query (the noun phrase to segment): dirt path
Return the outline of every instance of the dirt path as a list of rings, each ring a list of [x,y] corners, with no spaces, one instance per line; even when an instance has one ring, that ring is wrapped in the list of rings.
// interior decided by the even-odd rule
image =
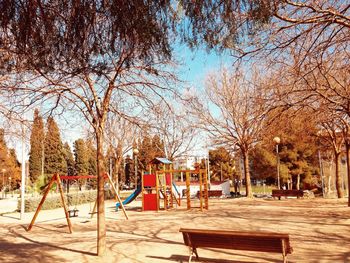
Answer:
[[[107,254],[102,258],[96,257],[96,218],[89,219],[89,205],[79,207],[79,217],[72,219],[74,233],[69,235],[62,209],[41,212],[31,232],[25,230],[34,213],[28,213],[22,221],[18,221],[18,214],[5,214],[0,217],[0,262],[137,262],[188,262],[188,249],[183,244],[182,236],[178,231],[180,227],[261,231],[271,231],[289,233],[294,252],[289,257],[290,262],[350,262],[350,211],[345,200],[330,199],[326,200],[321,199],[299,200],[295,199],[281,200],[264,200],[260,199],[250,200],[242,198],[240,199],[222,199],[210,200],[210,210],[205,212],[195,210],[187,211],[183,208],[166,212],[140,212],[141,203],[137,201],[132,203],[135,207],[128,207],[129,221],[125,220],[122,212],[115,212],[113,202],[107,202]],[[214,249],[198,249],[201,262],[225,262],[229,263],[244,262],[281,262],[282,256],[278,254]]]

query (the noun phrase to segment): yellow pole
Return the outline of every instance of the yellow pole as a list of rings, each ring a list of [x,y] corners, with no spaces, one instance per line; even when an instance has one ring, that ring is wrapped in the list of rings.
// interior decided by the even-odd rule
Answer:
[[[30,231],[35,222],[36,219],[42,207],[44,202],[45,202],[47,196],[53,184],[56,180],[56,175],[54,175],[51,179],[51,180],[46,188],[45,192],[41,200],[33,217],[32,220],[27,229],[27,231]]]
[[[187,204],[187,208],[188,210],[191,209],[190,193],[190,174],[187,170],[186,173],[186,192]]]
[[[205,168],[204,173],[204,175],[203,180],[204,178],[203,182],[204,180],[204,186],[205,202],[205,210],[206,208],[208,211],[209,206],[209,202],[208,189],[208,182],[207,171]]]
[[[142,186],[141,185],[142,189],[141,187],[142,197],[142,211],[144,211],[144,175],[142,172],[141,176]]]
[[[60,178],[58,174],[54,175],[56,176],[56,181],[59,188],[61,199],[61,200],[64,210],[68,225],[69,231],[70,233],[74,232],[72,230],[72,226],[70,221],[68,212],[64,199],[64,195],[61,183]]]
[[[199,171],[198,173],[199,177],[199,192],[200,206],[200,210],[203,211],[203,200],[202,196],[203,192],[202,185],[203,187],[202,183],[203,185],[202,178],[202,174],[200,170]]]
[[[105,174],[107,175],[110,185],[111,185],[114,192],[116,198],[120,204],[121,207],[123,212],[126,219],[128,220],[128,217],[126,211],[118,193],[118,191],[115,187],[113,182],[109,174],[107,173]]]
[[[173,198],[173,194],[172,187],[173,189],[172,185],[173,173],[169,173],[170,175],[170,180],[169,184],[168,188],[169,186],[170,198],[170,207],[173,208],[173,202],[174,202]]]
[[[158,181],[159,179],[157,171],[155,174],[156,178],[156,190],[157,206],[157,211],[159,211],[160,202],[159,193],[159,181]]]

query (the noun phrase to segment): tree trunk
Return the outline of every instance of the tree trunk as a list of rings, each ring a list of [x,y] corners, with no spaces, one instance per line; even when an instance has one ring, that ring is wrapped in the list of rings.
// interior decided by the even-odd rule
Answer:
[[[251,186],[250,174],[249,167],[249,160],[248,151],[244,151],[242,150],[244,165],[244,170],[246,185],[246,197],[251,198],[253,197]]]
[[[296,189],[299,190],[300,190],[300,174],[297,175],[297,180]]]
[[[347,172],[348,188],[348,205],[350,208],[350,142],[347,140],[345,143],[346,148],[346,152],[347,168]]]
[[[342,179],[340,175],[340,169],[339,165],[340,153],[335,153],[334,159],[335,165],[335,172],[336,186],[337,194],[338,198],[343,198],[344,195],[342,187]]]
[[[98,211],[97,218],[97,255],[100,256],[104,255],[106,248],[106,231],[105,216],[104,193],[104,175],[103,152],[103,140],[104,142],[103,133],[103,127],[99,126],[96,131],[97,151],[97,170],[98,180],[97,203],[97,213]]]

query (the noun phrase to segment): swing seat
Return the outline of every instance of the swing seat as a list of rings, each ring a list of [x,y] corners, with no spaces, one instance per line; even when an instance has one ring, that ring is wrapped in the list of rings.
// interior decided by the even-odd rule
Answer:
[[[78,209],[74,209],[72,210],[68,210],[69,215],[70,219],[72,217],[78,217],[78,214],[79,210]]]

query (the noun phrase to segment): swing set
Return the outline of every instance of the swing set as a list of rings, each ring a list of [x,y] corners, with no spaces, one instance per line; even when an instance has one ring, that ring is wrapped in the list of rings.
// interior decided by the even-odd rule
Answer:
[[[56,183],[60,193],[61,200],[62,206],[64,210],[70,234],[73,232],[70,217],[78,217],[78,210],[75,205],[75,208],[71,210],[67,209],[66,203],[64,199],[64,194],[62,185],[61,180],[66,180],[91,179],[97,179],[97,176],[86,175],[80,176],[61,176],[58,174],[54,174],[45,190],[44,194],[28,227],[27,232],[31,230],[40,211],[54,183]],[[108,179],[108,181],[112,187],[114,193],[117,200],[121,203],[121,207],[123,212],[126,219],[128,219],[128,217],[124,207],[119,196],[118,192],[115,187],[112,180],[109,175],[110,174],[105,173],[104,176],[105,179]],[[97,199],[96,199],[92,213],[91,218],[92,218],[94,213],[96,213],[97,203]]]

